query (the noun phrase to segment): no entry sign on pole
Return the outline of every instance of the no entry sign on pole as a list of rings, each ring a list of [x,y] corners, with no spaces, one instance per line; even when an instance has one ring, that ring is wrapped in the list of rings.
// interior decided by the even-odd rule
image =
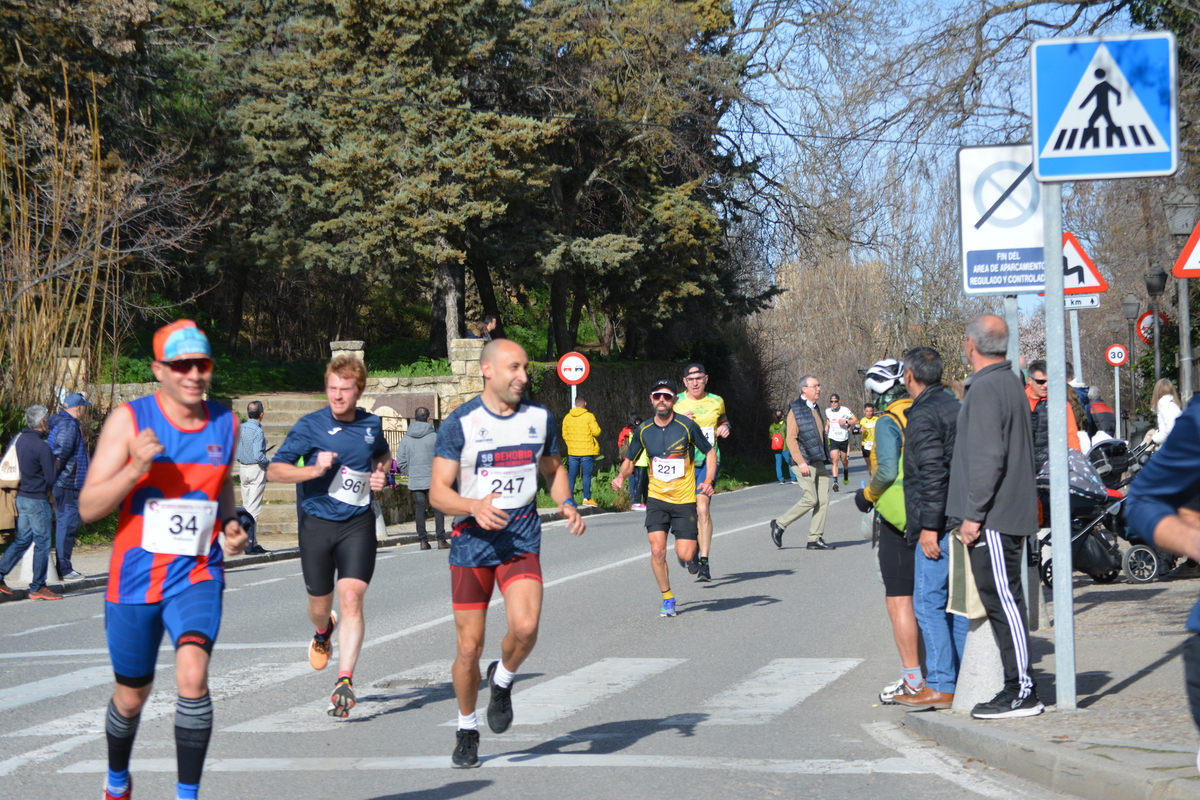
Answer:
[[[1153,344],[1153,312],[1147,311],[1140,316],[1137,321],[1136,327],[1139,338],[1144,342],[1148,344]],[[1165,326],[1168,322],[1167,316],[1159,312],[1160,324]]]

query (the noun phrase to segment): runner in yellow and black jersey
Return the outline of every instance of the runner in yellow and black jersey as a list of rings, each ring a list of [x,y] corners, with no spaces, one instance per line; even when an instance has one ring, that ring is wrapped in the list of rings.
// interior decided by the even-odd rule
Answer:
[[[689,418],[699,426],[707,441],[712,445],[715,458],[715,471],[708,477],[715,482],[720,472],[719,438],[728,437],[731,429],[727,418],[724,400],[720,396],[707,392],[708,376],[703,365],[698,363],[692,363],[685,366],[684,379],[686,391],[679,395],[674,409],[675,413]],[[689,572],[696,575],[696,582],[707,582],[711,580],[709,559],[713,528],[709,497],[702,495],[697,497],[698,549],[695,558],[687,565]],[[702,451],[696,450],[695,458],[699,459]]]
[[[655,383],[651,391],[651,399],[655,409],[654,417],[642,423],[632,436],[623,458],[619,474],[612,481],[613,490],[620,490],[633,470],[635,461],[644,453],[650,458],[649,488],[645,521],[652,554],[651,565],[662,595],[661,616],[675,617],[675,599],[669,584],[666,550],[668,532],[674,533],[676,554],[682,564],[692,560],[696,553],[697,525],[696,502],[697,493],[707,498],[711,496],[717,461],[709,454],[713,447],[693,420],[674,414],[677,390],[673,381],[663,379]],[[696,453],[703,455],[705,469],[702,480],[697,483]]]

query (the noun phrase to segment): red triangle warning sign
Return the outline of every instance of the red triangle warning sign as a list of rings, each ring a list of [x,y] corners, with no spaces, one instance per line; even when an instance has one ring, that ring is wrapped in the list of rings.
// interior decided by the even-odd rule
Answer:
[[[1200,248],[1197,248],[1197,244],[1200,239],[1200,223],[1198,223],[1186,243],[1172,270],[1172,274],[1177,278],[1200,278]]]
[[[1064,232],[1062,251],[1063,255],[1064,293],[1068,295],[1077,294],[1094,294],[1107,291],[1108,283],[1088,256],[1075,236],[1069,232]]]

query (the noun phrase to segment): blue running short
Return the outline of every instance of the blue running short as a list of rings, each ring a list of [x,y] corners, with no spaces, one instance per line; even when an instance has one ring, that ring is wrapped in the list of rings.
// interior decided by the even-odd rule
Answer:
[[[110,658],[117,683],[135,688],[147,685],[153,681],[158,652],[165,629],[177,650],[182,644],[195,644],[210,653],[219,632],[224,584],[218,581],[206,580],[194,584],[184,591],[158,603],[146,604],[123,604],[106,602],[105,617],[106,636]]]
[[[697,489],[700,485],[705,480],[707,472],[707,463],[706,465],[694,468]],[[713,478],[714,485],[721,472],[721,463],[718,459],[717,464],[717,468]]]

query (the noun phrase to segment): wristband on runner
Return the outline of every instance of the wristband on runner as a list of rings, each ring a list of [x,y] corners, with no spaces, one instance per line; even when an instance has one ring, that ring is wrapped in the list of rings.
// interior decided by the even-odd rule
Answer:
[[[577,502],[572,498],[568,498],[562,501],[561,505],[566,505],[568,504],[574,507],[578,508]]]

